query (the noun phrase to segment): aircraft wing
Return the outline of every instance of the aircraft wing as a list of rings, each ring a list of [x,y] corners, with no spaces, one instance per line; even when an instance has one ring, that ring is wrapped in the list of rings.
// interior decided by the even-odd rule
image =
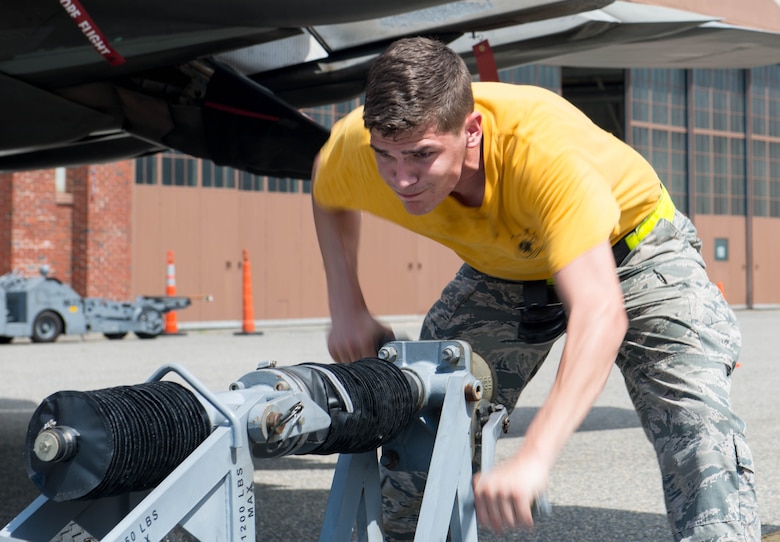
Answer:
[[[0,3],[0,151],[0,171],[15,171],[128,159],[171,149],[257,174],[308,179],[313,158],[329,131],[299,112],[299,108],[342,101],[362,93],[366,71],[375,57],[395,38],[426,34],[447,41],[477,71],[471,47],[482,39],[489,39],[499,68],[535,63],[575,66],[631,67],[744,67],[780,63],[780,37],[776,34],[722,24],[716,17],[634,3],[603,0],[474,0],[395,0],[391,2],[353,0],[261,2],[246,0],[58,0],[29,0]]]

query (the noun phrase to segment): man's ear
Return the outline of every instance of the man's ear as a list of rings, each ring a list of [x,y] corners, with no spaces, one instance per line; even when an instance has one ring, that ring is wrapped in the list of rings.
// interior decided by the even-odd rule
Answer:
[[[464,126],[467,138],[467,148],[473,148],[481,145],[482,133],[482,117],[481,113],[477,111],[474,111],[467,116]]]

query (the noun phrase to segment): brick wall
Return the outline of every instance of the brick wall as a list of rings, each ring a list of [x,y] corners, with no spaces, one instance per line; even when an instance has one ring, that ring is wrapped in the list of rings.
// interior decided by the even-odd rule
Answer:
[[[118,300],[129,300],[131,285],[132,251],[131,238],[132,182],[133,163],[126,161],[96,166],[88,166],[72,169],[70,177],[74,202],[72,234],[73,252],[73,288],[86,297],[102,297]]]
[[[0,224],[0,243],[5,245],[6,253],[1,261],[3,273],[13,270],[19,270],[27,276],[35,276],[42,265],[49,265],[50,274],[67,283],[71,278],[70,221],[70,206],[57,203],[53,170],[41,170],[2,175],[2,212],[4,216]]]
[[[3,274],[11,270],[11,235],[13,210],[12,200],[14,175],[10,174],[0,173],[0,274]]]
[[[90,167],[93,191],[90,200],[90,208],[93,213],[90,222],[91,229],[89,259],[95,272],[89,278],[89,295],[107,297],[119,300],[128,300],[130,295],[132,266],[132,201],[134,164],[131,160]]]
[[[103,297],[119,300],[127,300],[130,292],[131,255],[132,161],[67,169],[66,193],[56,191],[54,170],[43,170],[0,175],[0,274],[16,269],[28,276],[34,276],[42,265],[50,266],[50,275],[72,285],[77,292],[86,297]]]

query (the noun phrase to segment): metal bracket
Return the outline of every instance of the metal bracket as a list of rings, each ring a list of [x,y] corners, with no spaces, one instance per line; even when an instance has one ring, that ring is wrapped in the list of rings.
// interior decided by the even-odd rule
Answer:
[[[255,498],[253,484],[254,468],[248,446],[236,447],[232,427],[218,426],[197,449],[152,491],[127,494],[90,501],[69,501],[57,502],[41,496],[0,531],[0,540],[40,542],[49,541],[72,520],[102,542],[123,542],[133,540],[161,541],[179,524],[199,540],[223,540],[236,542],[255,540]],[[252,403],[248,403],[233,416],[246,425],[247,414]]]
[[[472,480],[471,427],[472,421],[465,390],[476,382],[470,372],[471,352],[469,345],[458,341],[428,341],[412,343],[389,343],[398,354],[397,364],[403,368],[414,364],[415,373],[426,386],[426,406],[419,418],[392,441],[385,444],[383,454],[393,453],[399,460],[396,467],[405,470],[427,470],[428,474],[414,540],[418,542],[448,539],[454,542],[474,542],[478,539]],[[342,455],[337,463],[319,542],[350,542],[354,529],[359,541],[380,542],[384,540],[381,530],[381,493],[379,485],[379,463],[375,452],[352,456]],[[481,442],[482,464],[492,465],[497,440],[502,432],[507,413],[503,408],[497,408],[483,428]],[[427,361],[429,370],[421,369],[419,363]]]
[[[223,418],[213,419],[216,429],[153,490],[88,501],[57,502],[41,496],[0,531],[0,540],[38,542],[50,540],[72,521],[103,542],[142,540],[161,541],[178,525],[200,540],[243,542],[256,539],[253,451],[247,440],[270,399],[276,407],[286,406],[271,429],[281,429],[285,422],[295,431],[301,431],[294,422],[305,406],[311,427],[318,430],[329,422],[326,412],[319,413],[302,389],[278,388],[275,375],[256,375],[217,398],[184,368],[174,364],[161,367],[148,381],[158,380],[170,372],[176,373],[201,395]],[[417,418],[383,447],[383,453],[394,452],[399,459],[387,468],[428,471],[428,477],[414,541],[445,540],[448,532],[452,542],[472,542],[478,539],[472,480],[472,407],[481,394],[473,393],[482,386],[471,372],[472,354],[469,344],[459,341],[390,342],[398,356],[395,362],[402,370],[410,371],[425,393]],[[360,542],[382,542],[380,471],[376,451],[359,454],[344,454],[338,459],[319,541],[350,542],[354,533]],[[494,448],[507,414],[501,409],[492,413],[481,431],[482,465],[492,465]]]

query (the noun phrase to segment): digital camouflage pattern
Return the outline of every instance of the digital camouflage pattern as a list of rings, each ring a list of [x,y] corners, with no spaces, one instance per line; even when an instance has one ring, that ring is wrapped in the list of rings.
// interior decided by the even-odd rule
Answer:
[[[742,342],[736,317],[706,273],[695,228],[684,215],[677,213],[673,224],[663,219],[618,268],[630,325],[616,361],[649,440],[654,444],[662,474],[664,495],[674,540],[688,542],[759,541],[760,531],[752,457],[746,441],[744,422],[732,412],[730,401],[730,375],[737,362]],[[523,300],[523,284],[492,278],[464,265],[427,315],[421,331],[421,340],[465,339],[496,371],[498,401],[512,411],[523,389],[543,363],[554,343],[527,345],[517,339],[518,310]],[[385,533],[387,540],[413,540],[426,474],[382,470]]]

